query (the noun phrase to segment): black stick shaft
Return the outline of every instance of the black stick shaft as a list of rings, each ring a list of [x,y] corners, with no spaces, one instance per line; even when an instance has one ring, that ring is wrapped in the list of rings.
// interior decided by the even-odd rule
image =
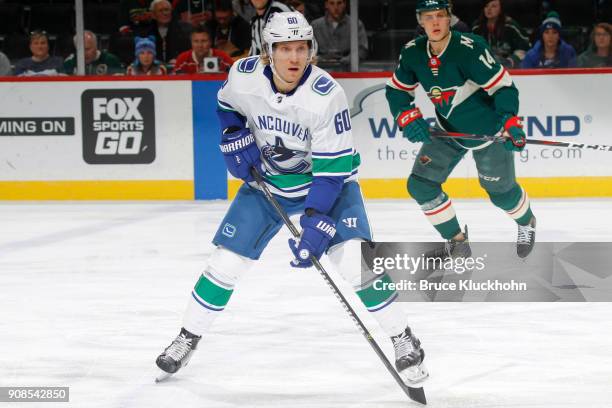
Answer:
[[[409,387],[405,384],[380,347],[344,296],[315,256],[311,256],[311,261],[346,311],[359,328],[361,332],[374,350],[385,366],[405,393],[412,399],[414,399],[414,394],[419,390],[422,394],[422,388],[415,388]],[[299,240],[300,234],[298,230],[291,221],[287,214],[270,191],[257,170],[253,168],[251,173],[264,194],[266,198],[275,209],[287,227],[295,238]]]

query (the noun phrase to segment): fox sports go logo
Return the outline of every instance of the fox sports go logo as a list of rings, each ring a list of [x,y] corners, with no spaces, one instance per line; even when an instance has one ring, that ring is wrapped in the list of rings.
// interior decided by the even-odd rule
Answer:
[[[82,96],[83,136],[83,154],[86,162],[92,164],[127,164],[150,163],[155,160],[155,121],[154,94],[149,89],[127,89],[105,90],[86,90]]]

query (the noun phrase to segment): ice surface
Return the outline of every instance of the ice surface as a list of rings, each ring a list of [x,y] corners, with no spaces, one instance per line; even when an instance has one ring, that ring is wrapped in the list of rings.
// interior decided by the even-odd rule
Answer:
[[[404,396],[315,270],[290,269],[286,229],[273,240],[258,265],[240,282],[227,309],[203,339],[189,366],[164,384],[154,384],[154,359],[178,332],[186,300],[212,248],[210,240],[227,207],[227,202],[185,203],[0,203],[0,386],[70,386],[70,404],[39,404],[44,407],[285,407],[416,407]],[[612,400],[612,303],[412,303],[403,305],[409,323],[423,342],[432,379],[425,385],[430,407],[443,408],[544,407],[609,408]],[[539,241],[612,241],[609,200],[534,200]],[[413,201],[369,201],[367,205],[377,241],[430,241],[439,239]],[[472,241],[515,240],[516,225],[487,201],[454,201],[461,222],[469,224]],[[372,330],[389,354],[391,345],[374,326]]]

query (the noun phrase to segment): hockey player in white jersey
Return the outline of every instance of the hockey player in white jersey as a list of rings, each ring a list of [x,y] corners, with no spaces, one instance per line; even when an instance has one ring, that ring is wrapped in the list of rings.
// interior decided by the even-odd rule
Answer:
[[[388,275],[374,275],[362,280],[360,267],[342,268],[342,260],[359,259],[359,242],[371,239],[371,232],[357,179],[357,170],[360,159],[353,145],[349,110],[343,89],[323,70],[311,64],[317,53],[312,28],[299,12],[283,12],[273,14],[264,31],[264,54],[237,61],[231,68],[228,79],[218,94],[218,114],[222,131],[220,146],[230,174],[245,181],[221,223],[213,241],[216,247],[191,293],[180,333],[156,360],[157,365],[162,371],[158,380],[164,379],[186,365],[201,338],[207,331],[213,321],[225,308],[239,279],[259,257],[269,242],[282,227],[283,222],[251,176],[251,168],[256,168],[280,204],[289,215],[300,214],[301,239],[288,241],[294,259],[290,263],[294,268],[311,267],[310,255],[320,258],[325,252],[343,277],[353,285],[360,299],[392,339],[396,355],[396,367],[408,385],[417,384],[427,378],[428,374],[423,363],[424,353],[417,338],[413,336],[397,303],[395,290],[374,290],[376,281],[389,281]]]

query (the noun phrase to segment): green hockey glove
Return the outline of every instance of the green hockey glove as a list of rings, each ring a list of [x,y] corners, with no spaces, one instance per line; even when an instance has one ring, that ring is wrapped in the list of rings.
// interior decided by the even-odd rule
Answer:
[[[403,129],[403,137],[407,138],[410,142],[417,143],[415,142],[431,143],[430,128],[426,121],[425,121],[419,108],[415,108],[401,113],[397,119],[398,126]]]

